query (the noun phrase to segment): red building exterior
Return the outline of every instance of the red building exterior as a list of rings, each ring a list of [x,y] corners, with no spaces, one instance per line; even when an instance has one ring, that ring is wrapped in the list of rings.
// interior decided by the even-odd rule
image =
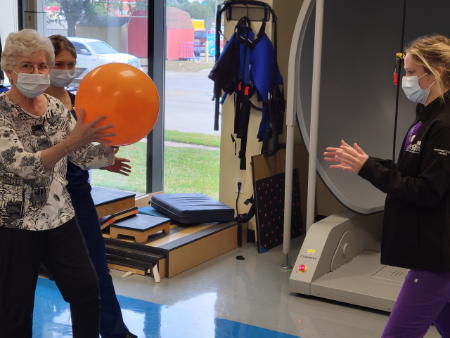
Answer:
[[[166,11],[166,58],[169,60],[178,60],[180,57],[180,47],[182,47],[184,43],[194,43],[194,29],[191,18],[189,13],[173,7],[168,7]]]
[[[139,11],[134,11],[131,16],[129,21],[128,28],[128,54],[131,54],[139,58],[148,58],[148,28],[147,11],[143,10]]]
[[[194,28],[189,13],[173,7],[168,7],[166,11],[166,58],[169,60],[178,60],[180,57],[180,47],[187,42],[193,44],[194,40]],[[140,58],[147,58],[148,34],[148,26],[147,13],[144,9],[140,11],[134,11],[130,18],[128,26],[128,53]]]

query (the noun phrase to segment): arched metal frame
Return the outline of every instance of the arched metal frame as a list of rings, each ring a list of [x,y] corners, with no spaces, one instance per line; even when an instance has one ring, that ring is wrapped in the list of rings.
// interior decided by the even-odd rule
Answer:
[[[323,160],[322,154],[326,146],[338,146],[342,138],[352,144],[356,141],[369,155],[382,158],[392,158],[396,95],[397,88],[393,84],[392,74],[402,35],[402,19],[404,12],[403,3],[386,0],[372,1],[343,0],[338,2],[328,1],[324,3],[323,56],[321,70],[319,136],[317,142],[319,155],[309,154],[317,160],[309,164],[317,164],[317,172],[326,185],[339,201],[352,211],[363,214],[370,214],[383,210],[385,195],[370,184],[355,175],[329,169],[329,164]],[[294,32],[291,47],[288,73],[296,75],[288,77],[287,114],[288,133],[287,137],[286,180],[288,184],[291,171],[288,167],[292,164],[294,122],[296,117],[307,150],[311,153],[311,146],[316,140],[310,137],[310,128],[312,104],[311,79],[312,75],[314,36],[314,12],[315,0],[305,0],[301,9]],[[450,27],[447,23],[446,14],[450,8],[450,3],[445,1],[427,2],[423,0],[409,0],[407,4],[404,40],[406,44],[421,35],[437,33],[450,36]],[[396,143],[397,155],[405,133],[415,118],[415,105],[400,93],[397,138]],[[291,196],[285,195],[285,202],[288,207]],[[289,228],[287,224],[290,218],[285,216],[285,230]]]

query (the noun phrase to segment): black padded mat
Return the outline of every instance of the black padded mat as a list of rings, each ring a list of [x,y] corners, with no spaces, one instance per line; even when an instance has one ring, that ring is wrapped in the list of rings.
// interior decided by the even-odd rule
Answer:
[[[120,190],[100,187],[92,187],[91,193],[94,203],[96,207],[121,200],[132,197],[134,197],[137,195],[135,193],[125,192]]]
[[[136,267],[140,269],[150,269],[154,266],[152,265],[158,263],[153,263],[140,260],[122,256],[119,256],[106,252],[106,256],[107,262],[108,262],[113,264],[124,265],[128,267]]]
[[[148,207],[143,207],[138,209],[138,213],[140,214],[144,214],[152,216],[161,217],[166,217],[165,215],[157,211],[151,206],[146,206]],[[171,218],[170,223],[170,224],[174,224],[174,222]]]
[[[135,215],[118,221],[111,224],[110,227],[120,228],[138,231],[142,232],[147,230],[153,227],[164,224],[171,220],[167,218],[151,216],[143,214],[137,214]]]
[[[160,194],[152,196],[151,204],[154,209],[159,212],[182,224],[194,224],[212,222],[228,222],[233,220],[234,216],[234,210],[226,205],[203,194],[193,193],[182,193],[178,194]]]
[[[263,253],[283,243],[283,236],[285,184],[285,173],[281,173],[267,178],[256,181],[255,187],[256,203],[256,221],[258,240],[258,252]],[[291,219],[291,238],[295,238],[302,234],[302,219],[300,201],[300,188],[297,169],[293,169],[293,176],[292,210]]]
[[[106,252],[108,254],[125,257],[127,258],[154,263],[158,263],[162,259],[166,256],[160,254],[150,253],[134,249],[129,248],[125,248],[115,245],[105,244]]]

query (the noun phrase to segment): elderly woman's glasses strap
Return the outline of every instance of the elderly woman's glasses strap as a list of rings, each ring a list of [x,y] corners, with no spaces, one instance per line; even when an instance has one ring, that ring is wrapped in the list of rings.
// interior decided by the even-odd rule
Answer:
[[[40,72],[45,72],[49,70],[49,68],[47,64],[41,64],[36,66],[31,64],[27,64],[27,63],[25,64],[17,65],[21,72],[27,73],[31,73],[36,69]]]

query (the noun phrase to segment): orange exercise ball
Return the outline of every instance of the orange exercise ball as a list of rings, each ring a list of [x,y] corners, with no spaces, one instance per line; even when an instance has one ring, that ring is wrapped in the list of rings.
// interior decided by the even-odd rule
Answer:
[[[85,123],[89,123],[99,116],[104,115],[108,117],[97,125],[114,124],[114,128],[107,130],[118,134],[108,139],[113,142],[108,145],[121,146],[132,144],[144,138],[152,129],[157,119],[159,111],[159,96],[155,85],[148,75],[131,65],[120,63],[110,63],[98,67],[89,72],[82,80],[77,91],[76,100],[76,112],[78,117],[82,108],[85,112]]]

